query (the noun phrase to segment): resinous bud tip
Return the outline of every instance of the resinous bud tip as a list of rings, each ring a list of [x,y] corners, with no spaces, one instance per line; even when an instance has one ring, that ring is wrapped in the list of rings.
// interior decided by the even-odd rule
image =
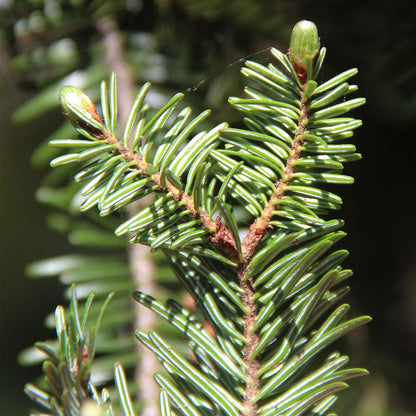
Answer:
[[[102,123],[101,119],[97,112],[95,105],[89,96],[85,94],[82,90],[76,87],[67,85],[61,88],[59,95],[61,105],[65,112],[72,121],[80,123],[81,122],[87,122],[88,120],[81,118],[79,113],[75,110],[81,110],[87,116],[85,117],[90,117],[97,122]]]
[[[290,43],[289,54],[292,61],[294,63],[301,68],[306,69],[306,62],[305,57],[308,56],[313,60],[319,52],[320,44],[317,27],[313,22],[306,20],[302,20],[295,24],[293,29]]]

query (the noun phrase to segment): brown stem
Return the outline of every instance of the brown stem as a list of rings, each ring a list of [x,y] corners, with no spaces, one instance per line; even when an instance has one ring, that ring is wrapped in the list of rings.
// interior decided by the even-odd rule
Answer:
[[[303,145],[303,140],[299,137],[307,131],[307,108],[305,103],[302,103],[300,108],[301,114],[298,123],[298,128],[294,138],[291,150],[291,155],[287,161],[282,179],[276,184],[276,191],[269,200],[260,218],[256,219],[250,227],[247,235],[242,243],[242,251],[244,259],[250,259],[254,253],[255,249],[270,227],[269,223],[270,223],[274,211],[278,210],[278,202],[284,195],[285,189],[290,183],[294,170],[293,165],[295,161],[299,159],[301,146]]]
[[[244,317],[244,335],[246,339],[246,343],[243,349],[243,359],[247,370],[246,375],[246,385],[244,397],[244,416],[257,416],[257,404],[255,400],[260,388],[260,381],[256,375],[260,367],[260,362],[258,358],[252,358],[254,350],[259,342],[259,336],[253,329],[258,313],[257,307],[256,303],[252,300],[255,292],[253,286],[253,280],[250,278],[245,281],[245,268],[241,267],[239,274],[240,287],[243,289],[242,301],[248,312]]]
[[[277,208],[278,202],[284,195],[285,189],[290,183],[294,170],[293,165],[300,155],[300,149],[303,143],[301,135],[305,133],[307,129],[307,109],[306,104],[302,103],[300,108],[301,114],[298,123],[298,128],[294,138],[291,150],[291,155],[287,161],[283,177],[276,185],[276,192],[272,195],[265,208],[262,217],[256,219],[250,227],[247,235],[242,243],[242,249],[243,261],[240,265],[238,274],[240,286],[243,290],[242,301],[248,312],[244,317],[244,335],[246,339],[246,344],[243,349],[243,358],[247,371],[247,378],[244,399],[244,416],[256,416],[258,408],[256,401],[260,388],[260,381],[256,375],[260,367],[260,358],[252,355],[259,343],[259,335],[253,330],[258,314],[257,303],[252,299],[255,293],[253,285],[254,282],[253,277],[247,274],[247,267],[251,260],[259,243],[269,229],[271,228],[270,223],[273,213]]]

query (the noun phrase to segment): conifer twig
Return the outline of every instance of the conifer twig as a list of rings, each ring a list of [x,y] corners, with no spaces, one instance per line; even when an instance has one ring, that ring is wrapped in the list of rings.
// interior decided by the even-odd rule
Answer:
[[[244,317],[244,335],[246,339],[246,344],[243,351],[243,357],[247,370],[247,380],[244,400],[245,416],[257,416],[257,406],[254,401],[260,389],[260,382],[256,374],[260,367],[259,358],[251,356],[259,342],[259,335],[253,330],[258,313],[257,303],[252,299],[255,293],[253,286],[254,281],[251,277],[247,275],[247,267],[258,245],[266,233],[271,227],[269,224],[279,200],[283,197],[285,189],[289,184],[293,173],[293,164],[300,156],[300,148],[303,142],[300,136],[306,132],[307,112],[306,103],[301,103],[300,114],[297,131],[294,138],[291,150],[291,156],[288,158],[283,177],[279,182],[275,184],[277,190],[270,198],[265,208],[261,217],[256,219],[249,228],[249,231],[242,243],[243,262],[240,266],[239,273],[239,279],[240,285],[243,291],[242,296],[243,303],[249,312]],[[304,84],[301,100],[303,102]]]

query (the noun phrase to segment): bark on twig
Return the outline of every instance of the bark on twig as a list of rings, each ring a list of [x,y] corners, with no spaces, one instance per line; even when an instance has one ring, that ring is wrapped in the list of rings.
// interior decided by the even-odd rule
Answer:
[[[301,114],[298,123],[298,127],[293,142],[291,150],[291,156],[288,158],[282,179],[276,185],[276,191],[271,197],[263,212],[262,216],[254,221],[250,227],[247,235],[242,243],[242,249],[243,261],[240,265],[238,274],[240,286],[242,289],[242,301],[248,312],[244,317],[244,335],[246,339],[246,344],[243,350],[243,358],[246,368],[247,377],[244,398],[244,416],[256,416],[258,408],[256,401],[260,388],[260,381],[256,375],[260,367],[260,358],[252,355],[259,343],[259,335],[253,330],[258,314],[257,303],[252,299],[255,293],[253,285],[254,283],[253,276],[247,275],[247,268],[255,252],[258,245],[266,233],[271,228],[270,224],[273,214],[278,208],[279,201],[284,195],[285,189],[290,183],[294,172],[293,165],[296,160],[300,157],[300,149],[303,143],[301,135],[305,133],[307,129],[307,108],[306,104],[301,104]]]

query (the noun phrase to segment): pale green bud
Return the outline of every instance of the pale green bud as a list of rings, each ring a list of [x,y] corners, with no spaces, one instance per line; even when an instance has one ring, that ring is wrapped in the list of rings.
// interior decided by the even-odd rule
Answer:
[[[317,28],[313,22],[306,20],[301,20],[295,25],[293,29],[290,43],[289,54],[292,62],[301,68],[306,69],[306,64],[305,57],[308,56],[313,60],[319,52],[320,44]]]
[[[59,96],[61,105],[64,110],[66,115],[75,123],[81,126],[102,130],[102,120],[98,114],[94,102],[80,89],[73,86],[65,86],[61,88]]]

